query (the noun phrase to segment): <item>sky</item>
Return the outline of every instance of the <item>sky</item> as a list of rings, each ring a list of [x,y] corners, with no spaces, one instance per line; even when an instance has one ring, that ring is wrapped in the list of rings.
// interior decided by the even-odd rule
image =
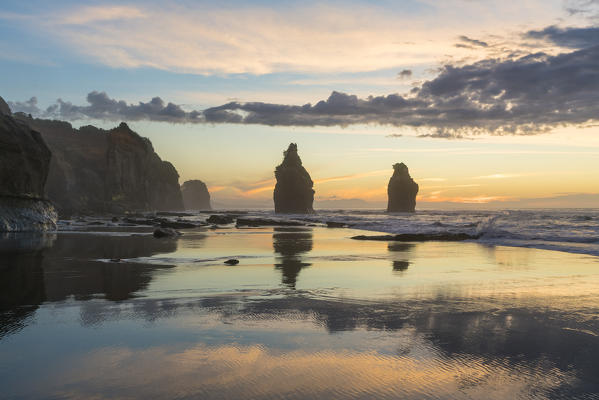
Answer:
[[[150,138],[158,154],[176,166],[181,180],[200,179],[208,184],[215,206],[257,207],[272,206],[273,173],[290,141],[298,144],[299,154],[316,185],[316,206],[382,207],[386,201],[386,187],[395,162],[405,162],[420,188],[417,208],[599,207],[599,0],[523,0],[516,2],[490,0],[328,1],[171,1],[18,1],[4,0],[0,15],[0,94],[14,110],[69,121],[76,127],[91,124],[109,129],[124,120],[141,135]]]

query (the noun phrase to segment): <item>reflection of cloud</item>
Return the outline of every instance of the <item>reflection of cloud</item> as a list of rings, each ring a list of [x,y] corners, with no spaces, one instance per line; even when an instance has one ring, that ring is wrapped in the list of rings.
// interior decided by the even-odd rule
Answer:
[[[55,366],[46,385],[35,388],[46,395],[67,387],[67,398],[89,398],[105,395],[108,387],[111,394],[118,397],[155,398],[172,398],[177,397],[211,399],[236,398],[408,398],[443,398],[460,392],[469,398],[501,399],[522,397],[530,393],[547,394],[570,377],[555,370],[537,369],[535,365],[521,365],[516,374],[511,370],[508,363],[494,362],[490,364],[483,358],[472,356],[448,359],[434,355],[424,360],[407,354],[400,357],[371,351],[361,352],[324,350],[313,352],[295,350],[283,352],[258,346],[244,346],[226,345],[213,347],[201,344],[180,351],[159,347],[137,350],[130,348],[102,348],[70,361],[67,365]]]

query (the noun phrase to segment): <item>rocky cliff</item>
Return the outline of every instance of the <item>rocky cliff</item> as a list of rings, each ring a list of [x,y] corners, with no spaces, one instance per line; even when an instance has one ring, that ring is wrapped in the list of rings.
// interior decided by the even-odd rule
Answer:
[[[0,100],[0,231],[37,231],[55,229],[56,213],[51,203],[43,198],[44,188],[48,174],[51,155],[50,151],[39,133],[33,130],[27,125],[13,118],[9,108],[1,97]]]
[[[181,187],[184,205],[186,210],[211,210],[210,197],[206,184],[200,180],[190,180],[185,182]]]
[[[291,143],[285,152],[283,161],[275,170],[276,183],[273,195],[276,213],[313,213],[313,203],[314,197],[313,182],[309,174],[303,166],[297,151],[297,144]]]
[[[84,126],[76,130],[68,122],[34,119],[20,113],[18,118],[40,132],[53,153],[48,180],[45,189],[48,198],[53,201],[61,214],[68,215],[75,213],[91,213],[163,210],[183,210],[183,203],[178,180],[178,173],[171,163],[164,161],[156,154],[150,141],[134,132],[124,123],[110,130],[105,130],[90,126]]]
[[[419,188],[418,184],[412,179],[409,173],[408,168],[404,163],[397,163],[393,166],[394,172],[389,181],[388,188],[388,203],[387,212],[415,212],[416,198]]]

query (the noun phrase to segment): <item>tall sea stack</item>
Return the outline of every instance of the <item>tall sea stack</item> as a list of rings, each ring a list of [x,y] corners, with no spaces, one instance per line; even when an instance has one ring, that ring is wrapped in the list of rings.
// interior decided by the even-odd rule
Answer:
[[[184,205],[186,210],[211,210],[210,197],[206,184],[200,180],[190,180],[185,182],[181,187]]]
[[[418,184],[412,179],[409,173],[408,168],[404,163],[397,163],[393,165],[394,172],[389,181],[388,188],[388,203],[387,212],[415,212],[416,198],[419,188]]]
[[[50,161],[52,154],[39,133],[31,129],[28,125],[13,118],[10,109],[0,96],[0,231],[39,231],[55,229],[57,215],[51,203],[43,198],[44,188],[48,174]]]
[[[313,183],[309,174],[303,166],[300,158],[297,152],[297,144],[291,143],[285,152],[283,161],[275,170],[276,183],[273,195],[276,213],[314,213],[313,204],[314,196]]]

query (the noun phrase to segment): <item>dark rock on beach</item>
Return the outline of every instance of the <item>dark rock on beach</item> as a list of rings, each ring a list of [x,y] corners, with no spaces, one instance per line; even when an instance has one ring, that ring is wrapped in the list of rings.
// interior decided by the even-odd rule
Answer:
[[[326,224],[328,228],[344,228],[349,226],[345,223],[332,221],[326,221]]]
[[[314,212],[313,207],[314,196],[313,183],[309,174],[303,166],[297,151],[297,144],[291,143],[285,152],[283,161],[275,170],[276,183],[273,196],[276,213],[295,213],[306,214]]]
[[[172,237],[176,237],[181,235],[181,233],[173,229],[169,228],[158,228],[154,230],[153,235],[156,238]]]
[[[213,224],[223,225],[233,223],[234,219],[232,216],[226,215],[221,215],[215,214],[210,216],[207,220],[208,223]]]
[[[200,226],[193,223],[182,221],[172,221],[164,219],[157,219],[156,221],[159,223],[162,228],[183,229],[190,229],[198,226]]]
[[[393,165],[394,172],[389,181],[388,188],[388,203],[387,212],[415,212],[416,196],[419,189],[418,185],[411,177],[409,173],[408,168],[404,163],[397,163]]]
[[[0,231],[35,231],[55,229],[57,216],[53,206],[50,202],[44,199],[44,187],[48,175],[51,153],[40,134],[27,125],[13,118],[9,109],[4,100],[0,98]]]
[[[352,237],[351,239],[358,240],[390,241],[411,242],[434,241],[460,241],[478,239],[481,235],[472,235],[464,233],[417,233],[413,234],[405,233],[407,234],[385,235],[375,235],[371,236],[365,235],[360,235]]]
[[[224,264],[231,265],[235,265],[239,264],[239,260],[235,259],[229,259],[225,261]]]
[[[210,197],[206,184],[200,180],[190,180],[183,183],[181,187],[184,205],[186,210],[211,210]]]
[[[260,218],[237,218],[236,223],[237,226],[247,226],[251,227],[268,226],[303,226],[306,225],[302,222],[297,221],[279,220]]]

